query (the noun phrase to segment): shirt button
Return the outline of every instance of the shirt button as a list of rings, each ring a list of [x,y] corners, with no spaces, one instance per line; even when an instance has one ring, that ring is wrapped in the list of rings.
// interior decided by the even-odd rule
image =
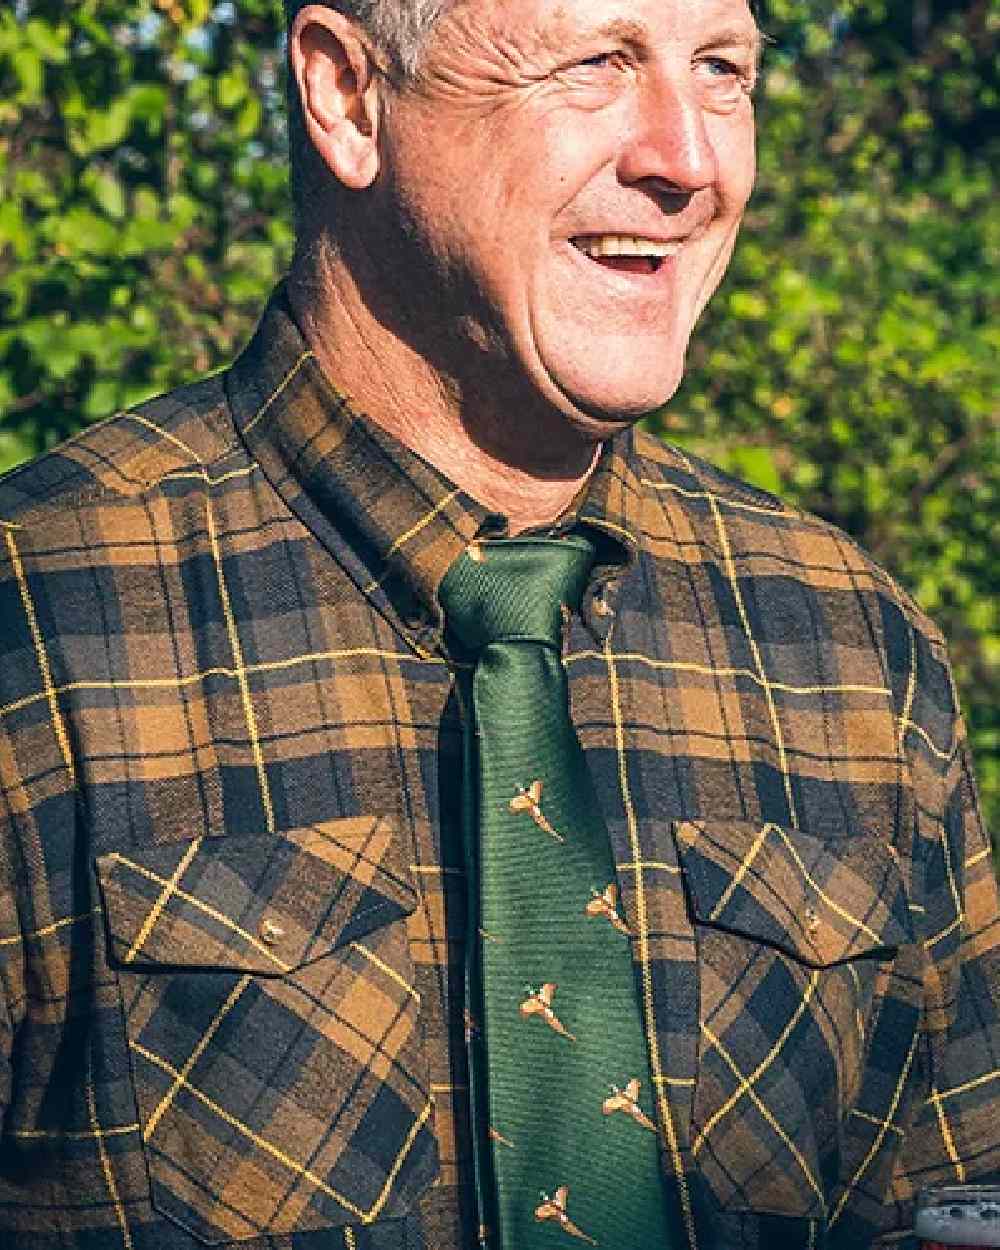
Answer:
[[[284,929],[272,920],[266,918],[261,921],[258,932],[261,941],[268,946],[272,946],[278,943],[284,936]]]

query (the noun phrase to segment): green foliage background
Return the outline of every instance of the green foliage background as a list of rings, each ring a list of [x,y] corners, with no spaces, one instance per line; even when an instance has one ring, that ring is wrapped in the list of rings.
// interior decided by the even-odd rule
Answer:
[[[1000,93],[997,58],[1000,0],[771,3],[760,6],[762,23],[771,36],[760,100],[760,178],[733,266],[698,333],[681,393],[651,425],[664,435],[839,523],[894,572],[941,624],[951,642],[988,813],[1000,828],[1000,619],[993,548],[1000,523],[1000,322],[998,312]],[[291,251],[282,93],[281,0],[6,0],[0,14],[0,469],[54,444],[83,424],[228,363],[242,344]]]

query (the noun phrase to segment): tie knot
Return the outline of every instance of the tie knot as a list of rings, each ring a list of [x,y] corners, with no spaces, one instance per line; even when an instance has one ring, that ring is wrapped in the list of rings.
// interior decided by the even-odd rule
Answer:
[[[594,548],[588,540],[576,535],[564,539],[520,538],[490,541],[472,545],[448,568],[438,593],[449,626],[464,647],[474,652],[493,642],[520,640],[559,646],[563,608],[578,609],[594,559]]]

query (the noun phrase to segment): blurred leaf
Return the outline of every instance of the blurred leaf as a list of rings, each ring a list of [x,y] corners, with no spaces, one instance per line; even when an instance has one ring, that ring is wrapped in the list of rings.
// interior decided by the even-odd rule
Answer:
[[[27,21],[24,27],[25,42],[42,60],[56,64],[62,64],[67,60],[68,54],[66,45],[68,32],[68,27],[57,27],[42,19],[32,18]]]
[[[98,206],[111,218],[120,219],[126,215],[126,199],[123,184],[115,175],[105,172],[92,171],[84,180]]]
[[[49,233],[58,253],[69,255],[75,252],[94,253],[100,255],[108,255],[115,252],[119,237],[117,229],[104,218],[84,207],[73,207],[63,217],[52,219]]]
[[[120,143],[128,132],[132,119],[132,103],[128,94],[123,94],[97,107],[81,109],[76,118],[76,125],[69,138],[72,149],[78,156],[87,156],[99,150],[110,148]]]

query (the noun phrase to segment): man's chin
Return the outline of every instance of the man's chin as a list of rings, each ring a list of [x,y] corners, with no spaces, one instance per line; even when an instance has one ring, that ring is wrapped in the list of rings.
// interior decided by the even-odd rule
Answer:
[[[659,328],[659,332],[629,337],[620,333],[603,334],[589,326],[589,334],[580,327],[578,342],[587,346],[566,352],[564,346],[572,332],[567,326],[553,341],[538,336],[538,361],[551,402],[555,398],[565,415],[588,427],[599,426],[605,429],[603,437],[637,421],[666,404],[676,392],[683,376],[688,337],[677,323]],[[547,351],[550,342],[555,350]]]
[[[682,368],[678,368],[676,376],[660,377],[656,384],[651,386],[651,377],[644,378],[641,385],[596,386],[580,386],[576,391],[567,387],[562,391],[568,401],[566,415],[571,424],[594,437],[605,439],[636,423],[666,405],[676,392],[682,378]]]

